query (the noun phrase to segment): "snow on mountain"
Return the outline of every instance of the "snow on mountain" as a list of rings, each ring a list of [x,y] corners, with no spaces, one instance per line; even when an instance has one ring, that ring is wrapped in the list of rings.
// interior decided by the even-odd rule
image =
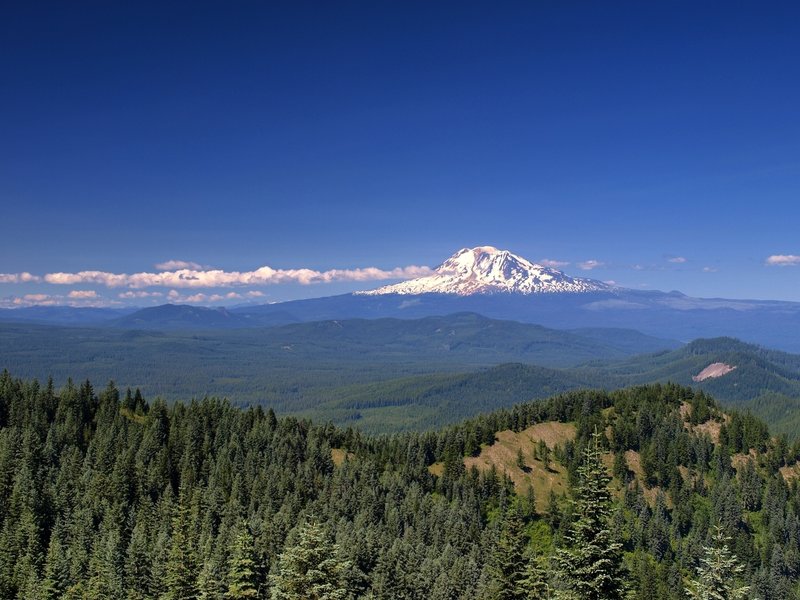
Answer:
[[[431,275],[386,286],[370,291],[356,292],[361,295],[376,295],[395,294],[412,295],[428,293],[450,294],[464,296],[476,294],[508,293],[529,294],[554,293],[579,293],[606,290],[610,289],[608,285],[596,280],[571,277],[558,270],[533,263],[506,250],[501,250],[487,245],[474,248],[463,248],[435,269]]]

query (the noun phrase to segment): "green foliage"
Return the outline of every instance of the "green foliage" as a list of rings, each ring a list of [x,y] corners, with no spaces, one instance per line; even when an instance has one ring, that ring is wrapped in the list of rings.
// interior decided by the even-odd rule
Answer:
[[[715,525],[712,533],[711,546],[704,547],[705,553],[697,570],[696,578],[688,580],[686,584],[686,590],[688,597],[697,600],[736,600],[748,598],[750,587],[736,584],[736,580],[744,574],[744,567],[732,555],[727,545],[731,539],[726,536],[722,525]]]
[[[180,498],[173,521],[170,549],[167,562],[165,582],[166,592],[163,596],[163,600],[194,600],[198,597],[197,582],[197,577],[199,570],[198,561],[192,528],[193,519],[186,498]]]
[[[259,584],[257,575],[253,537],[246,523],[242,523],[229,559],[229,569],[227,575],[227,590],[224,596],[226,600],[235,600],[251,598],[257,598]]]
[[[594,583],[625,584],[637,600],[676,600],[683,597],[683,580],[704,554],[711,524],[721,522],[730,536],[727,546],[745,567],[738,585],[748,585],[761,600],[797,600],[796,580],[800,567],[800,491],[795,480],[786,480],[777,470],[784,464],[795,470],[796,451],[780,439],[761,437],[762,425],[746,416],[739,431],[717,445],[705,432],[724,422],[718,405],[709,397],[673,384],[644,386],[612,392],[573,392],[484,414],[438,431],[413,432],[376,437],[254,408],[243,410],[213,399],[171,404],[117,392],[116,387],[69,383],[60,390],[5,375],[0,376],[0,597],[8,600],[118,598],[129,600],[259,598],[288,593],[296,580],[333,597],[465,600],[495,594],[524,598],[547,597],[559,583],[550,576],[557,547],[565,584],[573,575]],[[548,420],[574,423],[578,436],[552,452],[550,478],[567,471],[573,479],[572,502],[556,495],[536,501],[497,470],[465,468],[464,456],[494,442],[497,431],[519,431]],[[639,474],[637,457],[647,448],[654,458],[647,482]],[[750,458],[732,454],[737,439],[757,441]],[[687,407],[701,406],[711,421],[699,422]],[[618,477],[609,485],[602,465],[613,463]],[[616,561],[624,553],[627,572]]]
[[[626,579],[622,564],[622,545],[611,530],[611,494],[609,488],[610,479],[601,460],[600,434],[595,431],[584,452],[583,461],[578,470],[579,484],[574,493],[574,512],[576,519],[566,536],[566,546],[558,549],[557,560],[559,579],[567,591],[585,600],[615,600],[623,598]]]
[[[297,543],[286,548],[279,558],[277,573],[271,577],[272,589],[272,600],[344,600],[352,596],[345,580],[345,573],[349,567],[348,562],[340,557],[338,546],[329,542],[323,528],[315,522],[309,522],[300,528]]]
[[[356,424],[364,431],[379,433],[438,428],[484,412],[585,387],[613,389],[631,385],[670,381],[702,388],[732,407],[751,412],[794,441],[800,428],[800,356],[768,350],[727,338],[700,340],[675,350],[643,355],[674,344],[625,330],[558,331],[528,324],[488,319],[475,314],[464,314],[408,320],[389,319],[326,321],[268,328],[252,327],[233,330],[155,331],[60,327],[15,323],[0,323],[0,365],[26,377],[90,377],[119,383],[171,401],[205,395],[234,398],[239,405],[266,404],[282,412],[346,426]],[[696,382],[691,378],[713,362],[724,362],[737,368],[723,377]],[[125,393],[123,403],[132,419],[148,412],[142,397]],[[709,416],[707,398],[698,394],[693,401],[692,423],[705,422]]]
[[[500,535],[493,552],[493,557],[489,564],[489,570],[491,577],[490,591],[486,596],[492,600],[522,600],[528,595],[522,581],[527,580],[529,574],[527,570],[528,562],[525,556],[527,541],[524,534],[524,523],[516,510],[509,510],[505,514]]]
[[[126,331],[104,328],[72,328],[0,323],[0,366],[32,378],[53,375],[64,379],[77,372],[83,376],[115,381],[170,401],[204,395],[234,398],[239,405],[267,404],[282,412],[348,425],[356,422],[362,430],[378,433],[439,427],[479,413],[573,389],[601,385],[598,381],[558,369],[600,356],[629,355],[595,339],[533,325],[487,319],[471,313],[413,320],[380,319],[309,323],[273,328],[253,328],[224,331]],[[123,405],[132,417],[147,413],[141,393],[124,393]]]

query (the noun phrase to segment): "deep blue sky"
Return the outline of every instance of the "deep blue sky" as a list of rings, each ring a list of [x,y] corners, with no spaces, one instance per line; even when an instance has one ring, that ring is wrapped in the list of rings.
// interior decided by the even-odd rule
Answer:
[[[564,2],[263,2],[187,3],[33,2],[6,3],[0,13],[0,273],[100,270],[121,273],[153,271],[153,264],[176,258],[233,271],[262,267],[319,269],[436,265],[460,247],[492,243],[537,261],[546,258],[572,263],[563,270],[635,287],[681,290],[692,295],[800,299],[800,267],[766,267],[769,255],[800,255],[800,42],[797,3],[678,2],[652,3]],[[26,293],[62,296],[73,290],[93,290],[110,300],[127,290],[102,286],[0,283],[0,299],[7,304]],[[378,283],[254,286],[268,300],[337,293]],[[576,266],[589,259],[605,264],[587,273]]]

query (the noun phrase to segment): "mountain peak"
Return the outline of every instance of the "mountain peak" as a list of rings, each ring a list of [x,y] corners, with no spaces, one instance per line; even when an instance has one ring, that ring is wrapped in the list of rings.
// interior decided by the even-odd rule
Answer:
[[[501,252],[495,246],[481,246],[470,249],[469,248],[465,248],[460,251],[460,253],[466,252],[491,253],[496,253]]]
[[[533,263],[507,250],[501,250],[492,246],[479,246],[474,248],[463,248],[446,260],[428,276],[382,287],[375,290],[357,293],[367,295],[399,294],[412,295],[428,293],[451,294],[465,296],[476,294],[507,293],[532,294],[547,293],[579,293],[606,290],[610,287],[600,281],[571,277],[558,270]]]

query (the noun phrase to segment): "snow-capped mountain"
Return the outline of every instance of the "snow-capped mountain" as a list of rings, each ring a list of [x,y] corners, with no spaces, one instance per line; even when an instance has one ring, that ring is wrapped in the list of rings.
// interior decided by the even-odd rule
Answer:
[[[474,248],[465,248],[460,250],[435,269],[431,275],[386,286],[374,290],[356,293],[360,295],[379,295],[392,294],[413,295],[431,293],[467,296],[478,294],[508,293],[525,294],[560,293],[579,293],[610,290],[609,286],[596,280],[571,277],[558,270],[533,263],[506,250],[500,250],[491,246],[482,246]]]

